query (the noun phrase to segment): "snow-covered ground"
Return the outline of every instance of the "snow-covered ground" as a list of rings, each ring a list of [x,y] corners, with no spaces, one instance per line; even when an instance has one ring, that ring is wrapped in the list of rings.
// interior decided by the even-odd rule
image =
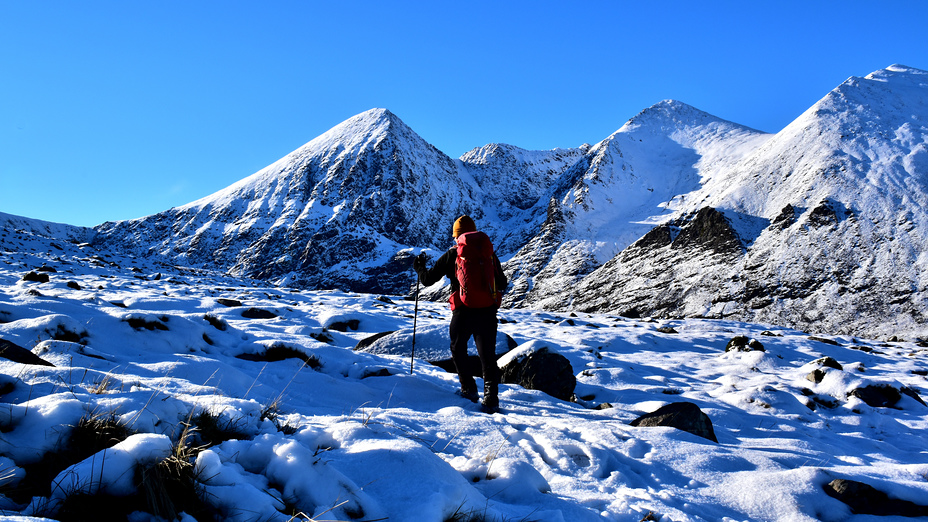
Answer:
[[[881,383],[910,388],[926,398],[927,349],[915,342],[833,337],[834,345],[797,331],[762,325],[710,320],[648,321],[601,315],[565,315],[529,310],[502,310],[500,329],[521,345],[548,346],[568,358],[578,379],[576,404],[512,385],[501,386],[502,414],[488,415],[455,394],[456,377],[419,359],[411,376],[409,355],[376,355],[354,351],[356,343],[376,333],[413,330],[414,303],[397,296],[295,291],[157,264],[4,227],[0,231],[0,338],[31,350],[56,366],[27,365],[0,359],[0,510],[7,516],[56,516],[57,502],[77,493],[127,495],[136,489],[134,468],[168,457],[188,421],[204,411],[240,432],[240,437],[200,450],[194,461],[203,496],[226,520],[370,520],[640,521],[649,514],[657,521],[782,520],[870,521],[824,493],[822,486],[837,477],[867,482],[893,497],[928,504],[928,407],[905,395],[895,408],[873,408],[847,393],[863,385]],[[13,501],[27,467],[68,442],[72,426],[86,415],[112,416],[136,433],[114,447],[68,467],[56,476],[50,495],[26,503]],[[718,444],[673,428],[638,428],[628,425],[635,418],[676,400],[694,402],[711,418]],[[418,302],[417,332],[440,332],[450,318],[446,305]],[[274,346],[290,348],[315,360],[250,361],[235,356],[261,353]],[[759,340],[766,351],[725,352],[726,343],[738,334]],[[825,355],[838,361],[844,370],[827,368],[819,384],[806,379]],[[23,275],[45,265],[48,283],[22,281]],[[242,312],[252,307],[275,313],[275,319],[247,319]],[[239,300],[242,306],[224,306],[218,299]],[[138,512],[131,520],[152,519]],[[419,344],[436,337],[422,334]]]

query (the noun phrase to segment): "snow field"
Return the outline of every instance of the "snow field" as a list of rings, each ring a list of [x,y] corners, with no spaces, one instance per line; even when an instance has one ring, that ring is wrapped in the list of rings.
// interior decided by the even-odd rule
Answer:
[[[821,491],[824,484],[837,477],[865,481],[896,497],[922,503],[928,494],[927,407],[905,396],[896,409],[871,407],[846,393],[863,382],[906,385],[925,397],[925,349],[912,342],[886,342],[841,336],[829,345],[798,331],[763,325],[696,319],[658,322],[609,316],[502,309],[500,328],[522,347],[544,345],[569,358],[578,379],[576,404],[512,385],[500,386],[504,415],[486,415],[456,394],[456,377],[419,359],[411,376],[408,355],[370,354],[351,350],[359,341],[382,331],[411,332],[414,304],[399,297],[327,292],[296,292],[202,272],[192,272],[106,252],[90,252],[75,245],[20,233],[3,238],[4,263],[0,265],[0,337],[34,351],[56,367],[34,366],[0,360],[5,392],[0,407],[0,464],[14,476],[0,489],[3,514],[37,516],[73,491],[125,494],[137,486],[129,479],[134,466],[165,457],[193,414],[204,410],[240,430],[241,436],[201,450],[194,463],[205,494],[227,520],[291,520],[290,508],[317,519],[446,521],[454,512],[487,515],[490,519],[559,521],[640,520],[651,511],[661,521],[738,520],[866,520]],[[72,426],[86,414],[111,414],[138,433],[104,452],[65,468],[56,478],[53,497],[19,505],[6,494],[23,478],[23,468],[64,443]],[[633,428],[628,422],[665,404],[682,400],[696,403],[712,420],[719,444],[670,428]],[[417,327],[426,336],[439,336],[450,318],[445,304],[420,302]],[[270,362],[243,360],[237,355],[261,353],[280,345],[317,359],[316,369],[295,358]],[[762,341],[765,352],[724,352],[727,341],[738,334]],[[840,361],[845,370],[828,369],[819,384],[805,378],[825,355]],[[21,282],[23,274],[43,264],[56,268],[49,283]],[[241,312],[251,307],[272,311],[275,319],[246,319]],[[810,409],[808,393],[834,400],[837,407]],[[358,330],[326,328],[352,319],[358,320]],[[240,308],[221,305],[220,298],[240,300]],[[273,406],[277,421],[261,417]]]

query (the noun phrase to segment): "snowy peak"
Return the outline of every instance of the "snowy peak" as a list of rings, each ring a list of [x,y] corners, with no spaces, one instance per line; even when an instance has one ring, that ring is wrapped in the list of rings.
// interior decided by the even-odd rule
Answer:
[[[378,143],[392,136],[402,138],[409,141],[411,145],[426,147],[431,147],[398,117],[387,109],[372,109],[346,120],[301,147],[296,153],[317,152],[356,155],[361,151],[373,147]]]
[[[885,134],[908,124],[916,128],[925,128],[928,111],[928,72],[902,66],[895,65],[861,77],[851,77],[825,96],[780,133],[791,136],[803,129],[814,126],[828,134],[830,139],[851,139],[865,133],[877,134],[879,138],[893,138]]]
[[[657,103],[643,110],[633,117],[616,132],[629,132],[634,129],[641,128],[654,128],[673,131],[683,128],[704,125],[709,122],[718,121],[725,121],[681,101],[669,99]]]
[[[631,119],[617,131],[613,136],[620,134],[658,134],[671,136],[685,144],[686,139],[691,140],[707,129],[722,129],[727,132],[737,132],[749,134],[763,134],[759,131],[719,118],[680,101],[672,100],[664,100],[642,111]]]
[[[849,78],[775,136],[754,134],[715,121],[692,133],[686,120],[674,120],[665,104],[644,113],[613,136],[621,145],[623,134],[660,137],[661,132],[641,133],[667,128],[671,142],[689,145],[699,158],[692,166],[701,179],[691,192],[683,193],[666,207],[674,211],[663,222],[666,241],[650,242],[617,256],[597,272],[590,274],[572,297],[559,300],[581,310],[600,299],[606,309],[638,310],[653,316],[683,316],[732,317],[834,331],[888,334],[892,331],[925,331],[924,306],[928,281],[921,271],[927,260],[924,239],[928,234],[928,105],[926,72],[894,65],[863,78]],[[674,229],[690,230],[706,207],[718,210],[728,233],[733,233],[745,248],[740,252],[729,252],[723,260],[708,251],[682,247],[673,237]],[[703,130],[725,128],[729,137],[741,136],[740,140],[701,142]],[[667,166],[670,155],[655,155]],[[654,285],[672,290],[654,294]],[[703,227],[708,237],[719,234]],[[641,172],[641,161],[630,161]]]

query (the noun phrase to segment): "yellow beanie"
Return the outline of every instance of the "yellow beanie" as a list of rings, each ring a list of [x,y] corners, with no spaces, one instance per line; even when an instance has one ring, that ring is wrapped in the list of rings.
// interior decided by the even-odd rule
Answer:
[[[472,232],[476,231],[476,226],[473,220],[468,215],[463,215],[454,222],[453,229],[453,237],[456,238],[463,234],[468,232]]]

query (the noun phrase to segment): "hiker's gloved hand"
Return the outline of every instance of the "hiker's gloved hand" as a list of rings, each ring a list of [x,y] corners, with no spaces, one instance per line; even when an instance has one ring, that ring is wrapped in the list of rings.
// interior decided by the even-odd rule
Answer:
[[[426,257],[425,253],[421,253],[420,255],[416,256],[413,263],[413,267],[416,272],[421,275],[424,272],[426,272]]]

